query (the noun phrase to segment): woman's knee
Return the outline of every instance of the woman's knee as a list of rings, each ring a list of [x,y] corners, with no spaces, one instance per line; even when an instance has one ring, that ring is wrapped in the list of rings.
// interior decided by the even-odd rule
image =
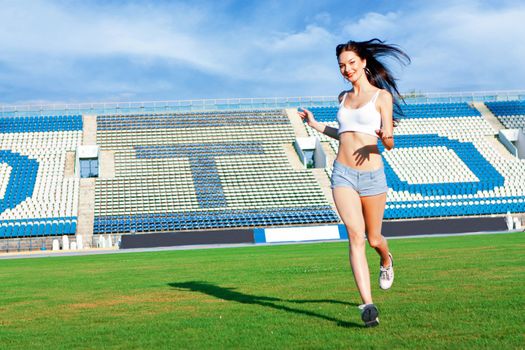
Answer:
[[[374,236],[369,236],[368,238],[368,242],[371,248],[377,248],[382,244],[384,240],[383,236],[379,234],[380,235]]]
[[[364,246],[365,244],[366,238],[364,234],[365,233],[358,233],[347,229],[350,244],[357,246]]]

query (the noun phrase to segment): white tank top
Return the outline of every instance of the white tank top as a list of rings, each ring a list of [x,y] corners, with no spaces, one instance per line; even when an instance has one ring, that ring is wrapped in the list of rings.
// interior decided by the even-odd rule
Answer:
[[[338,135],[347,131],[354,131],[363,133],[378,137],[375,131],[381,128],[381,115],[374,106],[380,91],[379,89],[369,102],[361,107],[354,109],[345,107],[344,105],[347,93],[344,94],[337,115],[337,120],[339,124]]]

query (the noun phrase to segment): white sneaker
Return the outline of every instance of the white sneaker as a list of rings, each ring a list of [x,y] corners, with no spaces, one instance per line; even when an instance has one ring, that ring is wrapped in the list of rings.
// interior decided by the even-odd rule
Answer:
[[[378,316],[379,313],[377,307],[373,304],[363,304],[358,307],[360,309],[361,313],[361,318],[365,324],[366,327],[374,327],[378,325],[379,325],[379,321]]]
[[[394,270],[393,266],[394,264],[393,259],[391,254],[389,252],[390,261],[391,259],[390,266],[388,267],[384,267],[380,265],[379,284],[381,289],[385,290],[390,289],[392,285],[394,280]]]

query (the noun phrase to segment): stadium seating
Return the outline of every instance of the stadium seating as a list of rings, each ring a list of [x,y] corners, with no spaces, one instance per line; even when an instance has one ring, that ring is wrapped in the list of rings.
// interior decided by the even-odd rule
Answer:
[[[337,223],[338,217],[325,198],[319,185],[309,171],[292,169],[282,147],[282,143],[291,143],[295,138],[293,130],[287,117],[280,111],[244,111],[240,112],[119,116],[98,116],[97,141],[102,148],[116,150],[115,169],[116,179],[96,180],[94,233],[130,232],[142,232],[284,225],[293,224]]]
[[[0,117],[0,238],[44,236],[74,234],[76,230],[79,187],[78,179],[64,177],[66,151],[75,149],[81,143],[82,129],[82,116],[33,116],[29,117]]]
[[[115,177],[95,179],[95,210],[94,233],[152,232],[338,223],[339,219],[311,171],[293,169],[283,146],[295,140],[294,129],[282,111],[268,109],[213,112],[116,115],[97,115],[97,143],[101,149],[115,151]],[[525,212],[525,161],[502,155],[494,146],[496,132],[477,110],[466,103],[403,104],[399,124],[395,129],[396,148],[386,152],[380,144],[389,186],[385,215],[386,219],[403,219]],[[66,154],[82,143],[82,116],[67,116],[0,117],[0,238],[50,236],[76,233],[80,179],[64,177]],[[524,101],[486,102],[487,107],[508,127],[525,127]],[[336,128],[337,107],[311,107],[317,119]],[[339,142],[305,126],[307,132],[330,144],[335,153]],[[331,176],[330,163],[324,171]]]
[[[514,101],[503,101],[487,102],[485,103],[491,111],[502,123],[505,127],[510,129],[517,128],[525,128],[525,100],[516,100]]]
[[[471,116],[481,116],[480,112],[466,103],[462,102],[456,103],[443,103],[421,104],[405,104],[401,105],[403,114],[402,117],[406,119],[412,119],[443,118],[447,118]],[[332,122],[336,121],[337,107],[311,107],[310,109],[315,115],[317,120],[321,122]]]
[[[395,130],[395,149],[387,151],[379,144],[383,156],[389,188],[385,217],[390,219],[495,214],[525,211],[525,160],[507,159],[496,151],[489,139],[494,137],[496,132],[478,111],[463,103],[439,104],[402,105],[404,114]],[[337,129],[336,115],[338,107],[310,108],[316,117]],[[309,134],[319,137],[322,141],[330,143],[336,153],[339,142],[305,126]],[[330,167],[326,171],[330,176]]]

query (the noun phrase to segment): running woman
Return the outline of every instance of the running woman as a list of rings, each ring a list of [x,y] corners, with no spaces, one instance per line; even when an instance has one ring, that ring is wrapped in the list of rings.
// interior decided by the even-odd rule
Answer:
[[[386,240],[381,233],[382,223],[388,189],[381,155],[377,145],[379,139],[387,151],[394,147],[393,129],[394,125],[393,110],[400,111],[397,99],[401,98],[394,78],[390,70],[378,59],[382,57],[391,57],[403,64],[411,63],[409,56],[394,45],[388,45],[378,39],[360,42],[350,41],[335,48],[341,75],[353,85],[351,90],[342,92],[339,96],[339,107],[337,118],[339,125],[338,129],[318,122],[311,111],[304,109],[298,111],[299,116],[312,128],[339,141],[339,148],[333,166],[331,181],[332,192],[336,207],[349,235],[349,250],[350,262],[356,284],[363,302],[359,307],[363,321],[368,328],[379,325],[378,310],[372,299],[369,270],[365,250],[365,239],[376,250],[380,257],[379,285],[381,289],[390,289],[394,280],[394,262]]]

